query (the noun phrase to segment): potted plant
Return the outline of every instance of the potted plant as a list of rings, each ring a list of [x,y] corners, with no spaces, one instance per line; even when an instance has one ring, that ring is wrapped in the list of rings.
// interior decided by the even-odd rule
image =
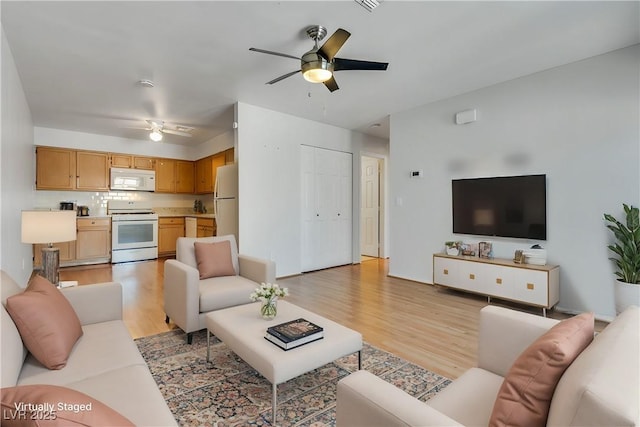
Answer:
[[[459,255],[460,247],[461,242],[453,241],[448,241],[446,242],[445,243],[446,248],[446,252],[448,255],[452,255],[456,256]]]
[[[623,204],[625,216],[625,223],[621,222],[611,215],[604,213],[604,219],[608,222],[607,226],[613,233],[616,240],[613,245],[608,245],[608,249],[614,253],[618,257],[610,258],[615,264],[617,268],[616,273],[617,279],[614,284],[614,295],[617,314],[621,313],[627,307],[631,305],[640,305],[640,221],[639,208]]]

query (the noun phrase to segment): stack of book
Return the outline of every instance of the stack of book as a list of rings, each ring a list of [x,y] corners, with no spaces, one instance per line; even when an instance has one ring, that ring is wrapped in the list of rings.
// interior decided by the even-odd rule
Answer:
[[[323,328],[302,318],[290,321],[268,328],[264,338],[285,350],[291,349],[323,338]]]

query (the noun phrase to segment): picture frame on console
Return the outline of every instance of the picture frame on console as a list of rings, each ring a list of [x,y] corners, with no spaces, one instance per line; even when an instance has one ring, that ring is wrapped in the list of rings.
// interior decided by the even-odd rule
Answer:
[[[486,242],[482,241],[484,242],[479,242],[478,247],[478,254],[479,258],[489,259],[493,257],[492,250],[492,243],[490,242]]]

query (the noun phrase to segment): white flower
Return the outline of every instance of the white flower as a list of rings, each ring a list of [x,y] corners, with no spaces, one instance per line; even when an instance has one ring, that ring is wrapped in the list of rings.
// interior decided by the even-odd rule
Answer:
[[[260,299],[269,299],[275,297],[284,297],[289,295],[287,287],[282,288],[277,284],[266,283],[262,283],[254,292],[250,294],[250,298],[252,301],[256,301]]]

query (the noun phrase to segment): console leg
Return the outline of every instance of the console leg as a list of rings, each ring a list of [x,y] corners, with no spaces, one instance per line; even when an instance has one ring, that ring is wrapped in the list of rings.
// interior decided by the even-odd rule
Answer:
[[[543,307],[542,309],[543,317],[547,317],[546,312],[546,308]]]

